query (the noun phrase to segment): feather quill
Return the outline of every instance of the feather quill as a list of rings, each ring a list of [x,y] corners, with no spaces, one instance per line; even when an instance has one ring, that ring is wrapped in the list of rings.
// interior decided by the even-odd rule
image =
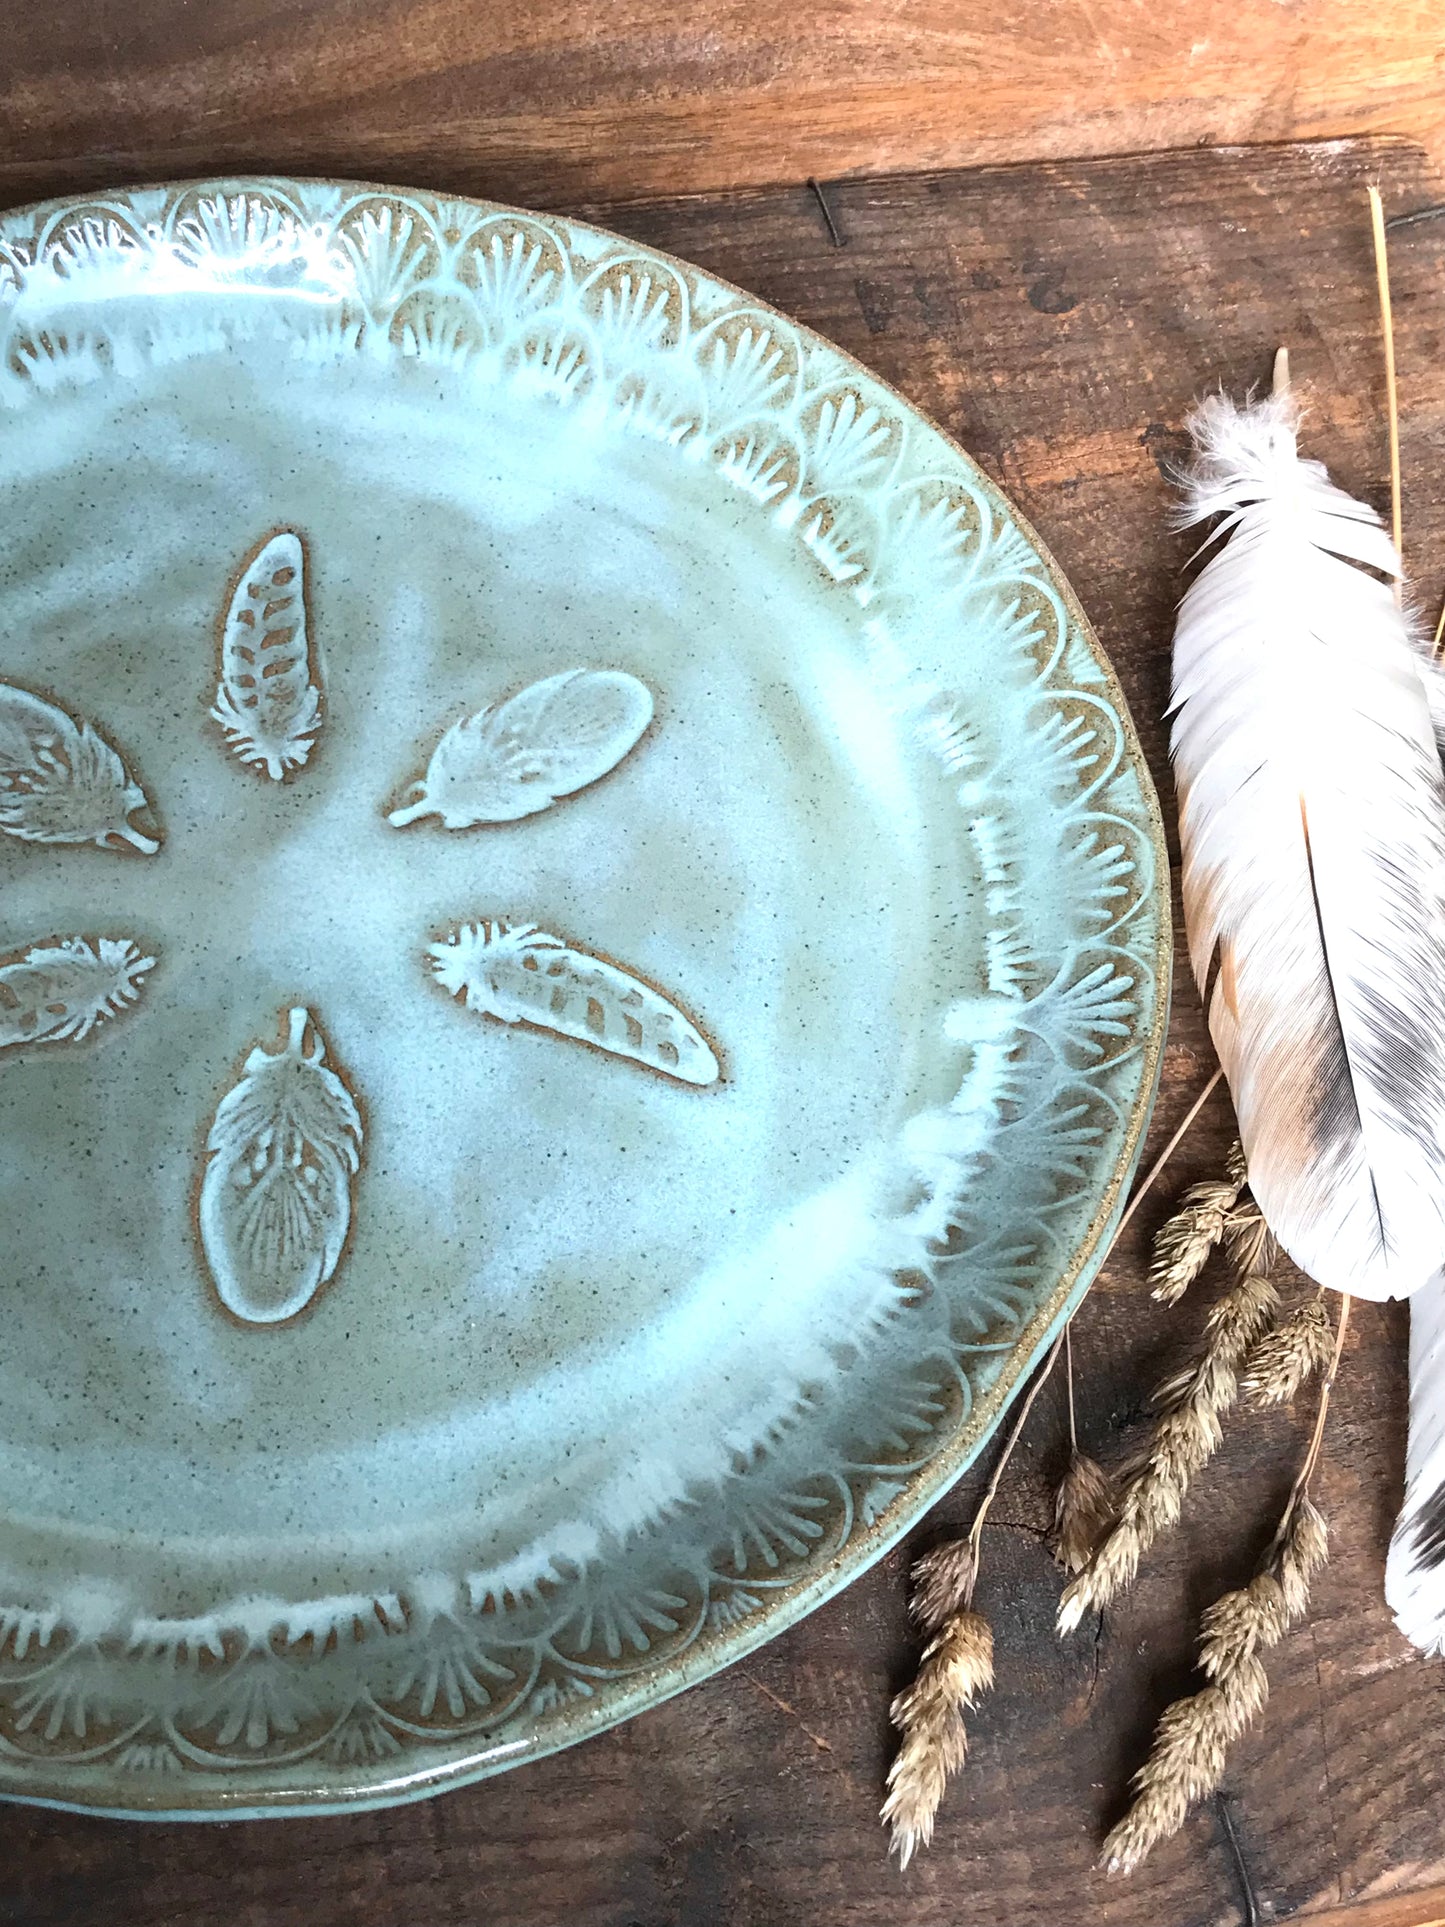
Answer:
[[[1239,1121],[1252,1190],[1269,1224],[1296,1263],[1321,1284],[1375,1299],[1412,1294],[1445,1262],[1445,788],[1431,720],[1430,670],[1393,598],[1399,556],[1374,510],[1332,485],[1322,465],[1297,454],[1298,408],[1286,393],[1244,407],[1210,396],[1189,422],[1196,450],[1179,519],[1183,527],[1222,517],[1207,544],[1214,551],[1182,601],[1175,636],[1172,750],[1179,796],[1184,901],[1191,959]]]

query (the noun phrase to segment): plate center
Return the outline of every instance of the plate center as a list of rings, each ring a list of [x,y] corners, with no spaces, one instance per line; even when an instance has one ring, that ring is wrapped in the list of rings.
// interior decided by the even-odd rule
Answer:
[[[887,1302],[893,1281],[849,1257],[869,1225],[869,1166],[908,1111],[957,1087],[961,1050],[939,1050],[941,1007],[979,965],[973,914],[955,887],[964,841],[932,843],[941,778],[890,717],[870,676],[858,602],[714,472],[603,420],[573,418],[544,398],[451,408],[442,376],[404,364],[287,370],[259,347],[141,373],[123,391],[48,398],[49,439],[9,436],[0,481],[27,568],[0,591],[9,675],[95,720],[136,765],[165,833],[156,858],[0,844],[6,944],[43,932],[130,935],[158,959],[141,1008],[84,1047],[34,1051],[0,1078],[1,1202],[27,1262],[0,1282],[14,1324],[0,1478],[56,1523],[196,1543],[221,1519],[286,1573],[324,1542],[333,1584],[387,1565],[403,1542],[445,1557],[546,1558],[647,1519],[763,1437]],[[293,1324],[245,1329],[223,1315],[198,1252],[193,1212],[208,1126],[251,1049],[276,1050],[293,1007],[309,1010],[365,1122],[348,1246],[334,1277]],[[652,690],[657,714],[644,743],[606,780],[526,822],[458,832],[385,820],[445,727],[539,678],[579,667],[624,670]],[[479,917],[524,921],[617,962],[697,1016],[725,1066],[719,1085],[696,1091],[560,1037],[477,1019],[430,980],[426,942]],[[280,526],[306,541],[313,657],[326,717],[309,760],[282,784],[238,764],[209,720],[226,588],[243,556]]]

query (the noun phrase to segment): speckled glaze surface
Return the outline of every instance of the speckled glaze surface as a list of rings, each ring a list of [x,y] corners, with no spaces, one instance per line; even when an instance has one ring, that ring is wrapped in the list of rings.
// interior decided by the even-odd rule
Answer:
[[[203,183],[30,209],[0,221],[0,1570],[0,1793],[135,1814],[226,1815],[406,1799],[578,1740],[723,1665],[790,1623],[879,1555],[970,1460],[1094,1268],[1142,1139],[1166,1016],[1166,871],[1156,805],[1117,687],[1074,599],[1034,537],[966,456],[856,363],[733,288],[601,231],[488,206],[335,183]]]

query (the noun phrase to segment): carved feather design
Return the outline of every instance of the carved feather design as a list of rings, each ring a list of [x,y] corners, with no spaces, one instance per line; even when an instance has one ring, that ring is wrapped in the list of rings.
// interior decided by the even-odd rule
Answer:
[[[617,766],[637,744],[653,716],[653,697],[645,685],[626,672],[577,669],[536,682],[504,702],[451,726],[433,752],[424,779],[410,786],[411,799],[388,818],[398,828],[433,814],[450,830],[522,819],[593,783]]]
[[[113,838],[148,856],[157,852],[159,842],[129,823],[130,814],[148,807],[148,798],[129,774],[120,756],[89,722],[77,722],[53,704],[14,686],[0,683],[0,831],[25,841],[110,846]]]
[[[597,1047],[698,1087],[713,1084],[721,1075],[716,1054],[698,1028],[662,994],[612,964],[573,947],[529,924],[484,921],[464,926],[427,949],[435,977],[450,994],[464,997],[467,1009],[509,1024],[524,1023]]]
[[[335,1072],[325,1066],[325,1044],[307,1009],[290,1010],[286,1043],[279,1052],[253,1048],[238,1082],[221,1101],[208,1137],[208,1159],[200,1199],[200,1228],[205,1255],[220,1298],[230,1311],[249,1322],[272,1323],[295,1316],[335,1273],[351,1220],[351,1179],[358,1167],[362,1126],[355,1102]]]
[[[126,939],[72,937],[52,944],[36,945],[0,963],[0,1050],[34,1044],[80,1041],[100,1022],[122,1015],[136,1003],[154,961]]]
[[[305,556],[301,539],[294,531],[282,530],[262,544],[246,563],[227,610],[221,645],[221,677],[212,711],[237,758],[278,781],[307,762],[321,724],[321,697],[312,675],[305,605]]]

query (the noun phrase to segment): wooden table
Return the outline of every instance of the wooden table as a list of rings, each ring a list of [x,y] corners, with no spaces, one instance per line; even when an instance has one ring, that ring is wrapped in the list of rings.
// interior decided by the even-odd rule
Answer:
[[[0,1923],[37,1927],[215,1922],[218,1927],[1106,1927],[1195,1927],[1253,1919],[1402,1927],[1445,1918],[1445,1664],[1419,1662],[1393,1630],[1381,1598],[1382,1561],[1403,1472],[1404,1312],[1363,1306],[1356,1319],[1318,1487],[1336,1547],[1307,1625],[1271,1657],[1272,1698],[1263,1727],[1236,1751],[1223,1800],[1204,1809],[1127,1884],[1094,1873],[1093,1858],[1162,1703],[1185,1687],[1200,1607],[1246,1576],[1279,1511],[1309,1413],[1251,1416],[1237,1427],[1134,1594],[1067,1645],[1051,1631],[1059,1581],[1043,1546],[1049,1491],[1060,1460],[1061,1401],[1051,1386],[1004,1482],[979,1599],[995,1623],[999,1687],[974,1719],[971,1760],[943,1809],[936,1848],[899,1877],[875,1818],[890,1745],[885,1706],[909,1668],[902,1548],[835,1602],[741,1666],[588,1745],[508,1777],[394,1813],[221,1828],[127,1825],[12,1808],[0,1820]],[[746,285],[861,357],[958,436],[1033,520],[1073,580],[1122,676],[1162,788],[1170,613],[1186,545],[1166,531],[1166,473],[1189,400],[1210,383],[1260,384],[1282,339],[1311,402],[1307,441],[1344,484],[1383,504],[1387,443],[1363,184],[1379,179],[1396,214],[1443,198],[1420,149],[1389,143],[1225,150],[847,181],[826,191],[840,246],[806,185],[579,210]],[[1432,615],[1445,585],[1445,218],[1396,230],[1394,272],[1403,418],[1407,555]],[[1077,1321],[1081,1430],[1090,1449],[1117,1461],[1140,1430],[1142,1393],[1200,1324],[1201,1302],[1163,1314],[1140,1287],[1148,1236],[1167,1205],[1143,1210]],[[1181,971],[1154,1138],[1162,1142],[1212,1068],[1194,992]],[[1177,1159],[1175,1186],[1219,1168],[1231,1125],[1216,1099]],[[0,168],[12,196],[134,171],[100,162]],[[968,1516],[987,1463],[913,1537]],[[482,169],[452,182],[486,192]]]

